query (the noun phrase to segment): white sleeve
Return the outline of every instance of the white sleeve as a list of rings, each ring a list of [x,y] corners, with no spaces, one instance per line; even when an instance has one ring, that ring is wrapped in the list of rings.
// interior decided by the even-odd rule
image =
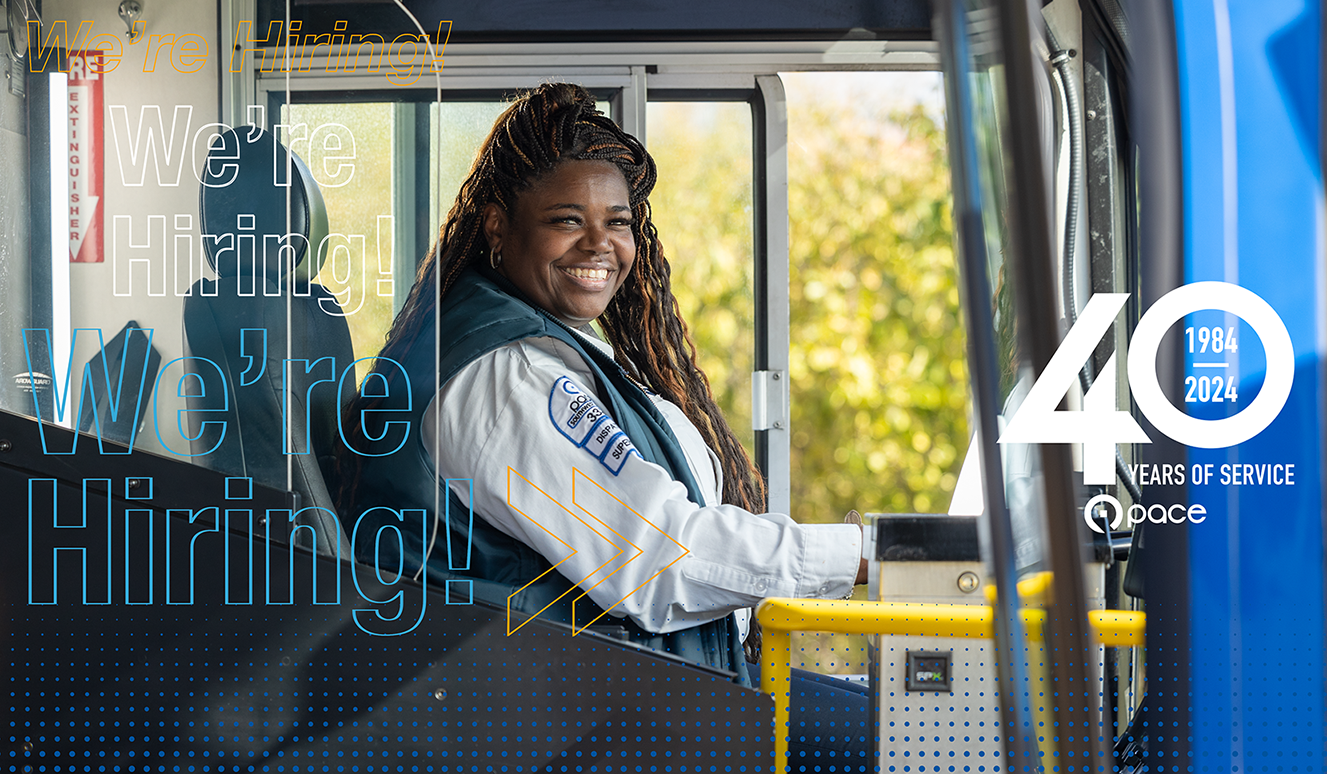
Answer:
[[[472,509],[498,529],[534,548],[601,607],[618,616],[628,616],[650,632],[667,632],[714,620],[771,596],[841,598],[851,593],[861,554],[861,532],[854,524],[801,525],[782,514],[753,514],[730,504],[702,507],[690,501],[685,487],[660,466],[643,459],[609,417],[594,414],[597,402],[584,374],[540,355],[525,342],[516,342],[470,363],[445,385],[424,415],[425,445],[431,451],[435,420],[440,439],[437,463],[441,476],[474,480]],[[583,400],[576,404],[579,418],[568,413],[579,392]],[[453,486],[464,497],[463,484]]]

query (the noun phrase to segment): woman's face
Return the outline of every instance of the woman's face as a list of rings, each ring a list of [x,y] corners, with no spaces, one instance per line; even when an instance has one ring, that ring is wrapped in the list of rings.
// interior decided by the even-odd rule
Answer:
[[[564,162],[518,196],[510,214],[493,203],[486,207],[484,226],[490,247],[502,257],[498,269],[532,301],[568,325],[581,326],[601,315],[630,272],[636,252],[627,184],[620,170],[610,162],[577,160]]]

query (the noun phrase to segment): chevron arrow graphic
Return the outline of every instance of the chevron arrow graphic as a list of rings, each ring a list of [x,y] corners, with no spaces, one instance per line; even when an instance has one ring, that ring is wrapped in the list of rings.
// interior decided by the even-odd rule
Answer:
[[[610,610],[620,604],[686,555],[690,551],[643,516],[578,469],[573,468],[573,503],[577,508],[600,524],[623,542],[631,546],[635,553],[622,564],[593,586],[583,589],[583,593],[573,601],[573,634],[578,633],[604,616]],[[578,497],[578,488],[592,487],[610,497],[630,513],[656,531],[680,551],[677,556],[660,568],[645,581],[633,589],[579,629],[576,629],[576,602],[588,595],[589,591],[601,584],[628,564],[640,557],[644,553],[641,549],[588,511],[581,504],[583,498]],[[625,550],[615,543],[615,547],[619,547],[619,555]],[[582,585],[584,580],[577,584]]]
[[[570,553],[551,567],[507,597],[507,634],[510,635],[567,595],[574,591],[575,587],[571,588],[550,602],[528,619],[513,628],[511,617],[511,599],[531,585],[553,572],[561,565],[576,555],[578,551],[560,537],[550,531],[540,523],[539,519],[523,511],[514,504],[512,496],[513,485],[519,486],[522,482],[542,494],[550,503],[566,512],[589,529],[597,536],[612,545],[612,541],[605,537],[589,524],[542,489],[531,482],[509,465],[507,472],[507,504],[514,510],[529,520],[568,549]],[[619,549],[617,553],[593,571],[587,578],[592,576],[609,564],[623,552]]]
[[[507,631],[509,635],[520,629],[529,619],[512,627],[511,604],[512,598],[531,585],[543,578],[580,552],[564,539],[547,529],[536,516],[521,510],[512,502],[513,487],[523,488],[527,486],[542,494],[550,506],[560,508],[589,530],[594,535],[616,549],[614,554],[566,591],[535,614],[532,619],[566,596],[579,588],[582,592],[572,600],[573,636],[580,633],[689,553],[687,549],[606,489],[577,468],[572,468],[572,503],[587,518],[583,518],[527,479],[513,468],[508,467],[507,504],[569,550],[569,553],[546,571],[507,597]],[[588,495],[600,492],[616,501],[626,512],[643,521],[679,550],[679,554],[646,580],[601,613],[582,625],[577,624],[577,602],[644,553],[641,548],[583,506],[588,496],[578,496],[578,491]],[[585,584],[627,552],[631,552],[627,560],[592,585]]]

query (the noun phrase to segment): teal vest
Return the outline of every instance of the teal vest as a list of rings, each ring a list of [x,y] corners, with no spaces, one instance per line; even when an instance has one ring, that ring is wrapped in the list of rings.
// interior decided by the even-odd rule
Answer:
[[[410,383],[411,427],[408,442],[392,455],[365,457],[351,512],[357,515],[374,506],[433,511],[436,478],[420,433],[423,412],[439,384],[444,384],[468,363],[504,345],[530,337],[555,337],[576,350],[595,374],[600,401],[644,459],[666,468],[675,480],[685,485],[692,502],[704,502],[679,443],[651,400],[608,355],[584,343],[561,322],[520,299],[519,291],[503,278],[487,271],[463,273],[448,295],[438,321],[442,340],[440,358],[433,351],[433,318],[426,320],[421,338],[401,362]],[[447,490],[449,518],[440,521],[451,534],[439,534],[426,568],[430,587],[444,589],[446,580],[470,580],[474,597],[504,608],[510,595],[526,586],[509,601],[513,610],[571,624],[571,602],[578,594],[565,594],[575,585],[556,571],[548,573],[537,584],[525,585],[551,568],[550,562],[530,547],[495,529],[483,518],[467,519],[468,507]],[[730,617],[663,635],[647,632],[629,619],[604,616],[599,623],[623,627],[632,642],[694,662],[736,673],[739,683],[751,686],[735,621]],[[419,534],[405,534],[402,561],[410,573],[417,572],[431,535],[421,543]],[[587,599],[580,600],[577,621],[591,620],[603,611]],[[371,437],[382,432],[380,426],[367,426]],[[464,555],[468,525],[470,556]],[[380,444],[400,442],[387,437]]]

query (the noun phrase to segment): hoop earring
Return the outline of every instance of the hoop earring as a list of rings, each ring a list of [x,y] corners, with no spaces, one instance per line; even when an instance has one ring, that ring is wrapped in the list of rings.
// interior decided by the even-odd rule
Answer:
[[[492,269],[497,270],[502,262],[502,256],[500,251],[490,248],[489,262]]]

